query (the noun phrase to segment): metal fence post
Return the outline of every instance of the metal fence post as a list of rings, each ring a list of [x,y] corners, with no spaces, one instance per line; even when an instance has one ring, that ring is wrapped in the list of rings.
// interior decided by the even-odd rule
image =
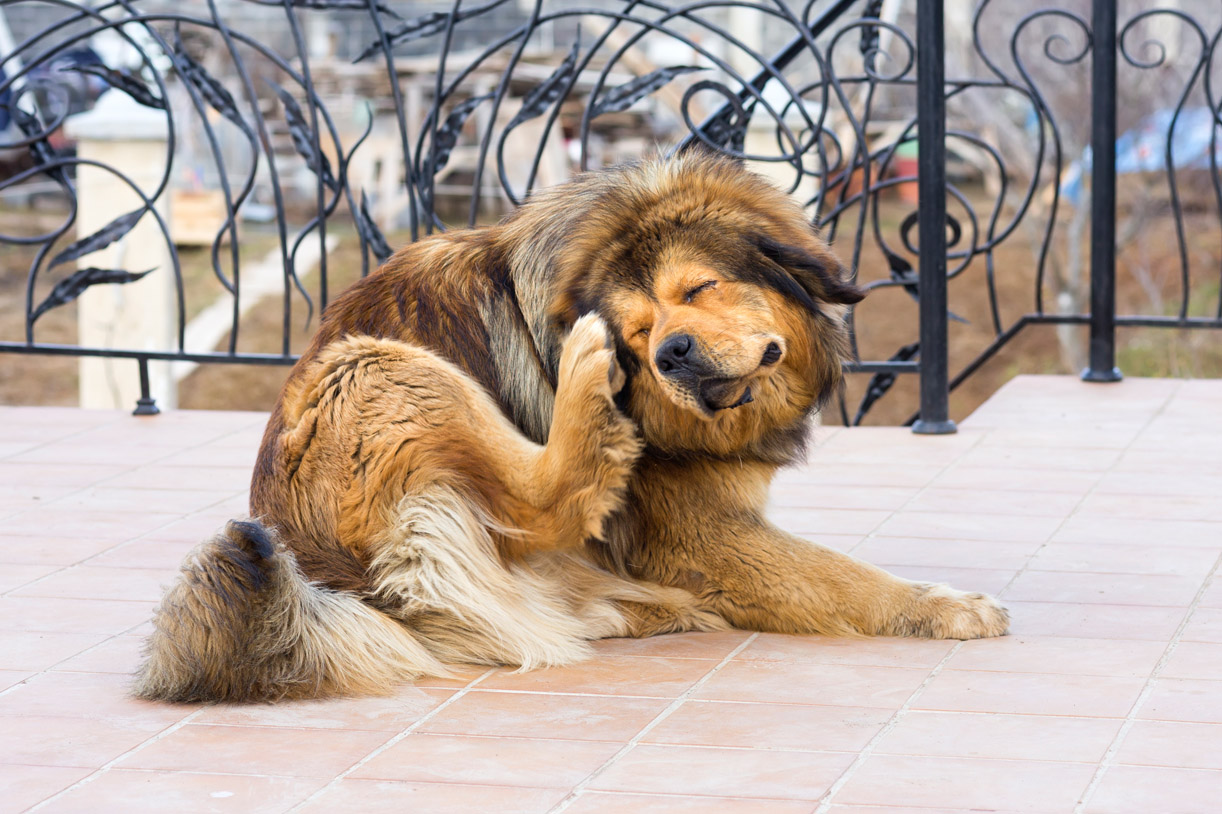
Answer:
[[[945,68],[943,0],[917,0],[917,40],[919,263],[920,418],[913,424],[913,432],[923,434],[946,434],[956,432],[956,425],[949,418],[948,316],[945,162]]]
[[[1116,141],[1117,12],[1115,0],[1092,0],[1092,124],[1091,265],[1091,293],[1089,365],[1080,377],[1087,382],[1112,382],[1121,380],[1122,374],[1115,365],[1115,339],[1116,307],[1115,303]]]

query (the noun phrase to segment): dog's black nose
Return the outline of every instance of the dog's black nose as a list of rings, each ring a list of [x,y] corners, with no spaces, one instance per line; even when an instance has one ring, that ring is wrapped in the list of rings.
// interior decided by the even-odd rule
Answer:
[[[658,370],[664,374],[670,374],[686,369],[690,364],[693,345],[692,336],[685,334],[674,334],[665,339],[656,353],[655,362]]]

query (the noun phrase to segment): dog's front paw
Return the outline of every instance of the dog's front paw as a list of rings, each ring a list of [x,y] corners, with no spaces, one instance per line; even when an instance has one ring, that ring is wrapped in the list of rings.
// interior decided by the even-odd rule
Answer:
[[[1008,631],[1009,613],[995,598],[985,594],[962,592],[941,584],[919,584],[915,586],[917,594],[912,610],[896,620],[892,635],[946,639],[970,639],[1002,636]]]
[[[588,314],[578,319],[565,342],[561,356],[555,409],[548,444],[563,461],[563,487],[569,496],[562,501],[566,512],[578,517],[586,536],[601,537],[603,520],[620,505],[624,491],[642,446],[634,423],[615,407],[614,396],[624,385],[624,375],[615,358],[614,345],[604,321],[596,315]]]
[[[624,386],[625,376],[616,360],[614,345],[605,322],[598,315],[591,313],[582,316],[576,321],[563,346],[560,363],[559,379],[561,388],[567,387],[583,392],[596,392],[609,400]]]

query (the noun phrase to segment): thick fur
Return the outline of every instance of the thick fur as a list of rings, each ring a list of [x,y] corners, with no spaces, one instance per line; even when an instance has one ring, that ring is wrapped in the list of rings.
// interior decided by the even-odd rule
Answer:
[[[270,418],[252,482],[252,522],[236,522],[192,554],[158,611],[136,693],[171,700],[256,700],[389,691],[394,684],[459,663],[506,664],[529,668],[569,663],[587,656],[589,639],[735,627],[779,632],[969,638],[1004,634],[1007,614],[989,597],[907,580],[775,529],[762,514],[775,468],[801,458],[812,411],[839,386],[845,345],[844,308],[862,297],[789,198],[732,162],[690,153],[586,176],[540,193],[497,227],[442,234],[407,246],[330,306],[308,351],[293,371]]]

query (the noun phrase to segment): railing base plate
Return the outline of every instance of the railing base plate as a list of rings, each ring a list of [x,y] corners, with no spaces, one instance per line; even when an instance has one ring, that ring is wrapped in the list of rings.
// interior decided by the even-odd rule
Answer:
[[[1098,370],[1091,368],[1084,369],[1080,377],[1083,382],[1105,383],[1117,382],[1123,380],[1123,375],[1118,368],[1113,367],[1109,370],[1103,369]]]
[[[132,414],[137,416],[150,415],[156,415],[161,412],[154,399],[150,398],[141,398],[137,400],[137,405]]]
[[[912,424],[912,432],[916,434],[936,435],[947,434],[953,434],[957,432],[957,426],[955,422],[949,419],[944,421],[932,421],[918,420]]]

